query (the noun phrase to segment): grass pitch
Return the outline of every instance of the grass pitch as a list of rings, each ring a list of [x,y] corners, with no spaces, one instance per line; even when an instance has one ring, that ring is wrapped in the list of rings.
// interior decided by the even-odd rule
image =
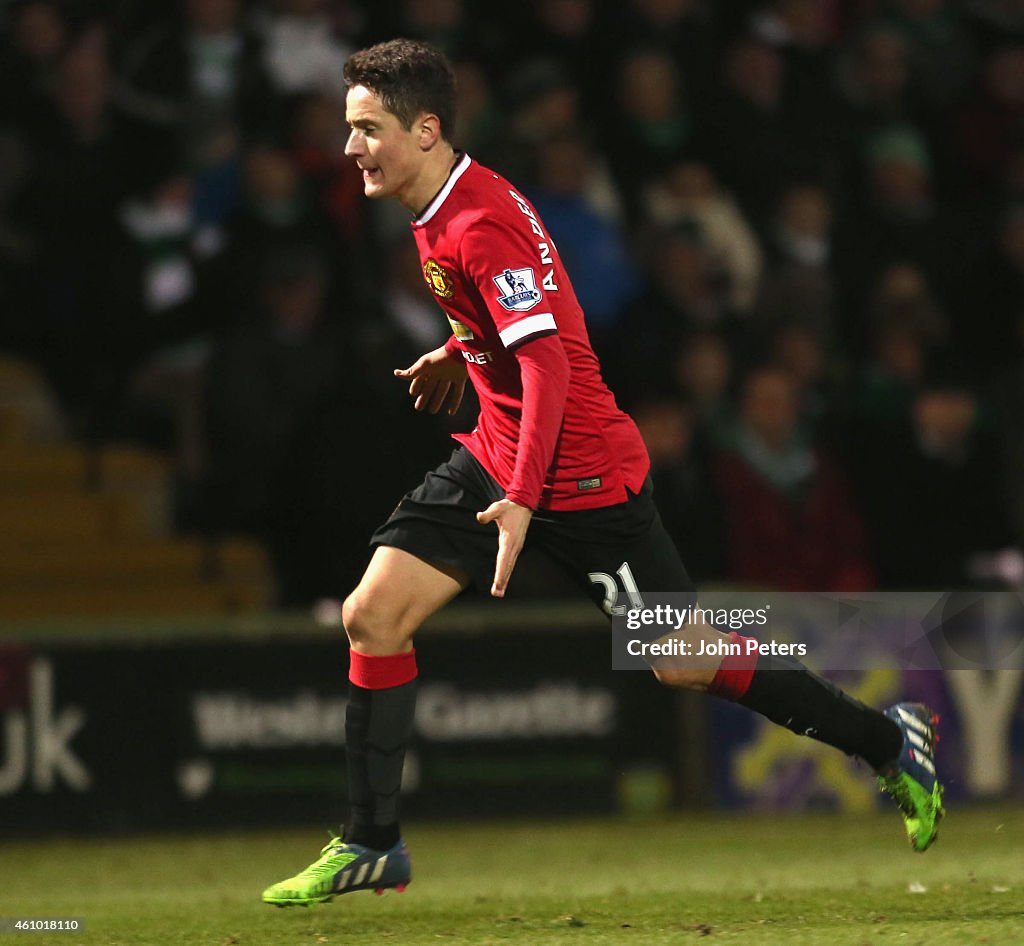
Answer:
[[[707,944],[870,946],[1024,944],[1024,808],[952,810],[935,848],[921,856],[908,850],[896,812],[864,818],[829,816],[674,816],[656,821],[602,821],[409,826],[407,836],[413,854],[414,879],[405,895],[357,893],[318,907],[278,909],[259,903],[261,888],[298,870],[315,858],[326,835],[318,829],[97,841],[61,840],[9,843],[0,848],[0,916],[81,917],[85,933],[0,933],[0,944],[125,944],[154,946],[277,946],[489,944]]]

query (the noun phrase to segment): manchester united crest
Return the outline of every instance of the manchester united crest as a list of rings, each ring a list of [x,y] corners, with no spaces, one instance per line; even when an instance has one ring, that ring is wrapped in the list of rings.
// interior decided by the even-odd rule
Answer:
[[[454,283],[449,273],[434,259],[430,258],[423,265],[423,271],[426,282],[437,296],[443,299],[450,299],[454,294]]]

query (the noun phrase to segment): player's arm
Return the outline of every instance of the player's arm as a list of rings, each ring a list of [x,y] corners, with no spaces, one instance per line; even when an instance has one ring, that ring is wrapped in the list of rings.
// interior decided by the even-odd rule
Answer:
[[[557,334],[548,334],[531,340],[514,350],[522,375],[522,415],[515,471],[505,498],[493,504],[476,516],[481,523],[495,521],[499,530],[499,548],[491,594],[502,598],[524,543],[533,512],[539,501],[548,469],[551,465],[561,428],[570,375],[568,360]]]
[[[543,263],[537,236],[518,207],[507,213],[496,210],[480,216],[467,227],[459,244],[462,267],[480,293],[505,348],[513,352],[519,364],[523,391],[519,438],[514,473],[504,498],[477,515],[480,522],[496,522],[499,532],[499,549],[491,595],[503,597],[552,462],[562,422],[569,381],[569,363],[558,336],[554,313],[554,300],[544,291],[541,269]],[[519,274],[515,287],[509,280],[509,274]],[[513,294],[518,287],[526,290],[520,299]]]
[[[454,344],[455,339],[453,335],[445,345],[421,356],[414,364],[407,368],[393,370],[396,377],[409,380],[409,395],[414,398],[414,408],[419,411],[425,410],[431,414],[436,414],[446,405],[447,414],[454,415],[462,403],[468,373],[464,360]]]

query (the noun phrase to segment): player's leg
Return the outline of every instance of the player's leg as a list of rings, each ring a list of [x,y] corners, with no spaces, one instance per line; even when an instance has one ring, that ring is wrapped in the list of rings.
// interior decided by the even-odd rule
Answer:
[[[934,760],[938,718],[920,704],[899,704],[881,712],[854,698],[792,656],[760,653],[746,646],[746,639],[733,632],[729,639],[741,645],[740,654],[724,656],[715,667],[681,667],[671,658],[651,666],[658,679],[666,685],[705,691],[744,706],[799,735],[809,736],[864,760],[876,771],[880,788],[893,798],[902,814],[911,847],[918,852],[926,851],[937,838],[937,826],[944,814],[942,802],[943,788],[937,777]],[[684,589],[691,587],[673,543],[656,514],[647,540],[630,552],[639,586],[658,590],[677,587],[666,583],[675,577]]]
[[[943,815],[942,788],[935,774],[934,757],[937,719],[923,705],[899,704],[882,713],[853,698],[793,657],[752,652],[741,646],[742,655],[724,657],[714,666],[681,666],[673,659],[652,666],[657,678],[666,685],[701,690],[738,703],[800,735],[807,735],[865,760],[878,774],[880,787],[894,798],[902,813],[913,850],[925,851],[936,838],[936,826]],[[579,576],[629,568],[634,587],[654,591],[692,591],[693,587],[674,544],[660,520],[648,487],[621,510],[585,521],[575,544],[562,546],[566,560]],[[691,645],[716,633],[706,628],[686,629],[686,638]],[[581,555],[592,555],[605,556],[606,566],[585,564],[581,573]],[[618,533],[622,540],[609,559],[607,536]]]
[[[350,642],[350,685],[346,724],[346,744],[351,812],[345,831],[345,841],[384,851],[399,841],[397,810],[404,753],[413,725],[417,675],[412,637],[423,621],[471,584],[489,581],[497,548],[495,530],[477,523],[475,515],[503,492],[464,448],[459,447],[448,461],[429,473],[422,484],[405,497],[371,539],[377,549],[362,579],[344,603],[342,617]]]
[[[360,583],[343,604],[343,621],[350,640],[349,698],[346,714],[346,756],[350,813],[343,836],[328,841],[317,861],[299,873],[266,889],[262,900],[278,906],[303,905],[328,901],[338,894],[367,889],[404,888],[411,878],[411,861],[399,831],[398,810],[403,764],[414,718],[417,674],[412,638],[423,621],[462,591],[469,579],[451,565],[433,565],[400,548],[378,546]]]
[[[349,782],[350,813],[343,840],[379,850],[388,850],[399,841],[398,804],[405,749],[411,735],[415,706],[417,675],[413,636],[423,621],[459,594],[466,586],[469,578],[451,566],[430,564],[400,548],[379,545],[357,589],[344,601],[343,622],[350,641],[349,697],[346,716],[346,754]]]
[[[900,755],[904,740],[900,727],[886,715],[859,702],[794,658],[754,653],[749,656],[744,655],[683,663],[674,658],[656,661],[651,669],[665,685],[708,692],[721,698],[737,702],[800,735],[808,735],[867,761],[876,771],[886,771]],[[531,528],[543,533],[534,537],[608,613],[609,592],[626,573],[637,592],[694,592],[694,588],[679,555],[658,514],[649,485],[626,503],[600,510],[535,517]],[[703,626],[684,629],[685,639],[692,644],[724,637],[717,630]]]
[[[423,621],[471,584],[489,588],[497,549],[496,530],[477,523],[475,514],[504,493],[463,448],[456,449],[450,460],[429,473],[421,485],[406,496],[370,541],[377,548],[362,579],[343,605],[343,620],[350,642],[349,700],[346,717],[346,750],[351,811],[343,837],[331,840],[311,867],[263,892],[263,901],[281,906],[322,902],[338,894],[364,889],[403,888],[411,873],[409,854],[399,836],[398,807],[403,763],[414,720],[417,673],[412,638]]]
[[[880,788],[893,798],[902,814],[911,847],[918,852],[926,851],[937,838],[937,826],[944,814],[942,785],[937,778],[934,760],[938,717],[921,704],[897,704],[883,713],[860,702],[829,681],[813,672],[794,656],[755,653],[751,656],[725,656],[705,689],[712,694],[750,708],[799,735],[809,736],[865,760],[876,772]],[[655,664],[652,668],[660,681],[668,685],[693,688],[686,673]],[[747,652],[746,639],[735,633],[729,636]]]

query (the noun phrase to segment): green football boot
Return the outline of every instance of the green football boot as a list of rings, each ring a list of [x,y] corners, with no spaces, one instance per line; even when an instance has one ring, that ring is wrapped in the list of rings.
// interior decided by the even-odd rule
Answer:
[[[943,788],[937,777],[934,759],[935,746],[938,741],[937,727],[940,718],[922,704],[900,703],[885,710],[884,715],[893,720],[901,730],[903,743],[900,755],[892,766],[878,773],[879,788],[893,797],[903,816],[909,841],[913,850],[920,853],[926,850],[937,840],[937,826],[945,812],[942,802]]]
[[[319,859],[304,870],[292,877],[268,887],[262,894],[263,902],[281,907],[296,905],[304,906],[331,901],[335,895],[370,889],[381,895],[388,888],[402,893],[411,879],[411,861],[408,849],[402,839],[388,851],[371,849],[359,844],[347,843],[335,835],[321,850]]]

